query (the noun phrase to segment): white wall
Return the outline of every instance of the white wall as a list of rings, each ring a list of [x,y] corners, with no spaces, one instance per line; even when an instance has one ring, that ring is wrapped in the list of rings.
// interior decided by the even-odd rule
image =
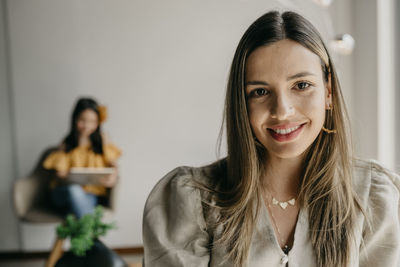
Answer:
[[[388,168],[400,170],[400,157],[399,151],[400,143],[396,137],[400,132],[400,126],[398,118],[400,114],[396,98],[399,99],[398,87],[399,75],[399,65],[394,58],[400,58],[397,49],[400,40],[394,36],[399,36],[399,17],[397,16],[399,9],[399,1],[353,0],[352,6],[354,10],[353,14],[354,36],[356,40],[356,48],[354,52],[354,97],[354,133],[357,154],[363,158],[372,158],[377,159]]]
[[[8,81],[8,70],[6,66],[7,61],[6,46],[6,41],[5,24],[6,20],[4,10],[5,6],[4,1],[0,1],[0,126],[0,195],[0,209],[2,216],[0,220],[0,251],[16,250],[19,249],[17,220],[14,215],[10,193],[15,174],[14,171],[15,161],[13,148],[12,127],[9,84]]]
[[[38,0],[33,1],[13,0],[8,3],[12,77],[16,136],[17,176],[21,177],[29,173],[41,152],[45,147],[59,143],[68,130],[70,112],[76,97],[84,95],[94,96],[109,107],[109,119],[103,127],[124,153],[120,161],[121,178],[115,217],[119,228],[108,235],[107,244],[120,247],[141,245],[141,224],[144,202],[153,185],[167,172],[178,165],[198,166],[216,160],[215,147],[222,116],[223,99],[229,66],[236,46],[245,29],[260,15],[273,8],[289,8],[302,11],[320,30],[327,39],[333,36],[333,30],[328,11],[314,4],[311,0],[275,1],[256,0],[252,1],[212,0],[194,1],[174,0],[130,1],[70,0],[66,1]],[[43,229],[39,227],[23,229],[24,238],[30,237],[30,248],[46,249],[49,245],[53,228]],[[342,84],[351,84],[351,80],[347,77]],[[42,240],[34,237],[41,236]]]
[[[400,51],[398,48],[400,44],[400,16],[395,16],[396,21],[395,23],[396,41],[397,49],[395,49],[396,56],[395,65],[395,77],[396,75],[397,79],[395,82],[396,86],[397,86],[395,90],[396,93],[395,98],[396,115],[395,117],[396,121],[396,133],[398,133],[400,133],[400,105],[397,103],[400,103]],[[400,142],[398,137],[399,135],[397,134],[396,143],[396,161],[395,166],[397,171],[400,172]],[[400,1],[396,1],[395,14],[400,14]]]
[[[377,158],[378,154],[378,145],[377,141],[378,135],[378,131],[377,127],[378,123],[377,111],[378,107],[377,98],[378,79],[377,74],[378,70],[377,65],[377,12],[376,0],[353,0],[354,15],[353,20],[356,44],[354,55],[354,70],[355,82],[354,93],[358,96],[354,100],[355,115],[353,119],[354,129],[354,139],[357,151],[364,158]]]
[[[353,102],[354,100],[354,75],[353,68],[354,54],[346,55],[335,54],[333,50],[331,53],[333,58],[338,75],[340,79],[341,87],[344,97],[349,113],[350,119],[354,118]],[[334,38],[341,34],[348,33],[354,36],[354,26],[352,21],[354,12],[352,5],[352,1],[336,1],[338,0],[332,2],[331,6],[329,7],[330,13],[330,18],[332,22],[334,31]],[[357,43],[356,43],[358,48],[358,41]]]

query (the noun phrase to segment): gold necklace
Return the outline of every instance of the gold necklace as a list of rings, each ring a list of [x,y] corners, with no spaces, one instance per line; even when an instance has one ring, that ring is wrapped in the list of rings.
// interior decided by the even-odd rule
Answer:
[[[272,197],[272,204],[277,205],[279,205],[282,209],[286,209],[288,205],[294,206],[296,201],[295,198],[293,198],[287,201],[282,202],[278,201],[275,197]]]
[[[283,243],[284,245],[285,246],[281,247],[282,251],[286,254],[290,251],[290,247],[286,243],[282,237],[282,234],[276,222],[276,220],[273,214],[271,205],[269,203],[268,205],[269,209],[273,223],[276,229],[277,229],[278,239],[280,239],[282,245]]]
[[[286,254],[288,254],[291,248],[289,246],[284,240],[282,237],[282,234],[279,227],[278,226],[276,222],[275,216],[273,214],[271,205],[269,201],[267,200],[265,195],[264,194],[264,199],[267,203],[267,206],[269,211],[271,215],[271,217],[273,224],[275,227],[277,231],[277,236],[278,238],[281,242],[282,243],[278,245],[281,246],[281,244],[285,244],[283,245],[285,246],[281,247],[282,251]],[[281,206],[284,210],[286,207],[284,208]],[[274,199],[276,198],[271,197]]]

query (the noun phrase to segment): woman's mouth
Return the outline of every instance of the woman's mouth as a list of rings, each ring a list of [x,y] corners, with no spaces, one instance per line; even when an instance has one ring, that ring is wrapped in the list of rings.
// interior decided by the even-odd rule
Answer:
[[[303,126],[307,123],[305,123],[287,128],[277,128],[273,129],[271,128],[267,128],[267,129],[270,134],[276,141],[281,142],[290,141],[294,139],[299,135],[303,128]]]

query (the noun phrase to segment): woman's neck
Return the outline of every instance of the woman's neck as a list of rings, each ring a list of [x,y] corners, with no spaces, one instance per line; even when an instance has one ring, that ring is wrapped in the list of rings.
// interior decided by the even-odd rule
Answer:
[[[265,170],[264,181],[264,188],[271,194],[278,199],[282,201],[288,199],[298,196],[300,185],[300,177],[301,171],[302,161],[301,157],[290,159],[284,159],[275,157],[271,156],[273,157],[268,157],[268,159]]]
[[[87,136],[80,136],[78,141],[78,145],[81,146],[87,145],[91,144],[90,138]]]

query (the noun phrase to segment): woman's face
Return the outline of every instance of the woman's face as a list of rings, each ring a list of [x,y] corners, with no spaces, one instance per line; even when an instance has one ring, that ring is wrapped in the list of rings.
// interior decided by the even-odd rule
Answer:
[[[91,109],[85,109],[79,116],[78,120],[77,121],[77,128],[79,133],[81,137],[88,137],[97,129],[98,125],[98,116],[96,112]]]
[[[249,56],[246,65],[245,86],[250,123],[255,136],[266,149],[269,157],[286,158],[294,158],[300,156],[313,142],[320,132],[325,120],[325,110],[331,105],[330,82],[324,84],[320,58],[311,51],[294,41],[285,39],[256,49]]]

